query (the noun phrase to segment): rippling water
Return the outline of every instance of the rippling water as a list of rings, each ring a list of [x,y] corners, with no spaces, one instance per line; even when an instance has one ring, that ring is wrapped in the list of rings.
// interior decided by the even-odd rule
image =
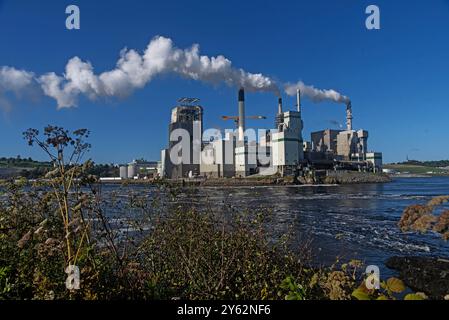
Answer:
[[[285,232],[290,225],[303,236],[311,239],[316,262],[328,264],[335,262],[336,255],[348,259],[356,258],[382,267],[386,259],[393,255],[410,255],[449,256],[449,242],[442,241],[439,235],[434,233],[420,234],[400,232],[397,225],[404,208],[412,204],[423,204],[435,196],[449,194],[449,178],[397,178],[392,183],[384,184],[325,186],[309,186],[237,187],[203,187],[187,194],[180,194],[177,200],[177,204],[202,208],[211,207],[214,211],[225,214],[232,208],[236,210],[267,208],[272,212],[272,221],[270,227],[278,234]],[[148,187],[132,186],[134,190],[150,194]],[[120,187],[111,185],[104,189],[110,191]]]

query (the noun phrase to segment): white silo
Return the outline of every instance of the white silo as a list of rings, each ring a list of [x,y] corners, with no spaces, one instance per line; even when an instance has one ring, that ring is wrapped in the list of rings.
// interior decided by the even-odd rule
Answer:
[[[129,179],[133,179],[136,175],[136,163],[130,163],[128,166],[128,168],[127,175]]]
[[[123,179],[127,179],[128,177],[128,170],[127,166],[120,166],[119,170],[120,174],[120,178]]]

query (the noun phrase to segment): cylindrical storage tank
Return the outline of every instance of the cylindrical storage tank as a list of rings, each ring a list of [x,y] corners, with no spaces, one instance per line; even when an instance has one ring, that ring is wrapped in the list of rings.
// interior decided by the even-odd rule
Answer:
[[[128,170],[127,174],[129,179],[133,179],[136,175],[136,165],[134,164],[129,164],[128,166]]]
[[[127,179],[128,177],[128,170],[127,166],[120,166],[119,170],[120,172],[120,178],[123,179]]]

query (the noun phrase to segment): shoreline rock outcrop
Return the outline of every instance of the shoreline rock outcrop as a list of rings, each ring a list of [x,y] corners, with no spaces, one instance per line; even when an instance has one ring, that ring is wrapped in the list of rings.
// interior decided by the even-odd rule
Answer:
[[[338,172],[330,172],[326,175],[305,176],[297,177],[290,176],[286,177],[259,177],[237,178],[210,178],[200,181],[192,182],[194,183],[187,182],[188,185],[209,186],[265,186],[276,185],[281,186],[304,185],[327,185],[350,184],[388,183],[392,181],[388,175],[380,174],[346,171],[342,172],[336,171]]]
[[[423,292],[433,299],[444,299],[449,293],[449,258],[412,257],[391,257],[386,262],[386,266],[391,269],[398,271],[400,275],[400,277],[408,287],[417,292]]]

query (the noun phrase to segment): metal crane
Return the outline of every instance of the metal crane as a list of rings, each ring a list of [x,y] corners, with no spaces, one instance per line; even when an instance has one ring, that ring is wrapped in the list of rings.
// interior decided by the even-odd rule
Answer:
[[[238,128],[239,118],[238,116],[222,116],[222,120],[226,120],[225,121],[229,120],[233,120],[235,123]],[[260,120],[267,119],[267,117],[263,116],[247,116],[244,118],[249,119],[256,120]]]

